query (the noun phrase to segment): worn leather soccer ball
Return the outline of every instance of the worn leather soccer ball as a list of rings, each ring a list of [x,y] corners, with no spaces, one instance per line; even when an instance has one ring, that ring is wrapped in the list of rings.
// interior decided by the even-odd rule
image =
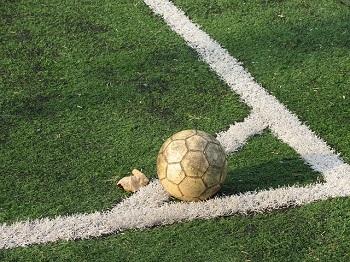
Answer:
[[[188,201],[196,201],[208,199],[216,193],[224,182],[227,174],[227,164],[226,155],[223,148],[218,141],[212,136],[202,131],[194,130],[185,130],[175,134],[166,140],[160,149],[157,160],[157,173],[161,184],[169,194],[181,200]]]

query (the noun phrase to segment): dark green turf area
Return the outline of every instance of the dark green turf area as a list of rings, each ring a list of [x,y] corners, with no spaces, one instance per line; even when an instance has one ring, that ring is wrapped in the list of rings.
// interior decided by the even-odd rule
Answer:
[[[196,54],[139,0],[69,1],[60,0],[18,1],[1,1],[0,9],[0,222],[106,209],[126,195],[115,186],[114,180],[127,174],[134,168],[142,168],[147,175],[154,176],[156,154],[163,141],[174,132],[188,128],[197,128],[212,133],[223,130],[232,122],[242,120],[250,111],[198,58]],[[244,1],[232,0],[175,0],[177,4],[236,57],[240,59],[258,81],[349,160],[350,156],[349,80],[350,60],[349,7],[337,1],[267,0]],[[91,240],[63,242],[4,251],[0,251],[0,261],[280,261],[349,261],[350,222],[350,199],[336,199],[317,203],[294,209],[253,216],[222,218],[205,221],[197,221],[141,231],[132,231]],[[303,164],[296,152],[266,132],[251,139],[241,152],[229,157],[229,177],[220,194],[230,194],[285,185],[304,184],[321,180],[320,176]]]
[[[231,155],[228,159],[228,174],[227,179],[222,189],[219,194],[224,195],[238,194],[244,192],[257,190],[261,189],[276,188],[280,186],[295,185],[304,185],[315,181],[319,182],[323,181],[322,176],[315,172],[303,162],[293,149],[277,140],[272,134],[266,132],[261,135],[253,137],[243,149],[237,153]]]
[[[176,5],[181,7],[191,19],[201,25],[203,29],[227,49],[235,57],[244,63],[244,67],[272,94],[276,97],[334,148],[341,153],[346,160],[350,163],[350,35],[350,8],[337,0],[248,0],[244,1],[228,0],[175,0]]]

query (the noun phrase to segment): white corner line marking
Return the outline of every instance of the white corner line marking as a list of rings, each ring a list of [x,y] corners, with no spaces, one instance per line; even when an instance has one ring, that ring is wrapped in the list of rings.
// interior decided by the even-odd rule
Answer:
[[[268,123],[257,113],[253,112],[249,116],[245,118],[243,122],[238,122],[234,124],[230,125],[229,129],[225,131],[218,133],[216,137],[225,149],[226,154],[232,153],[240,149],[246,142],[248,138],[254,135],[262,133],[268,126]]]
[[[338,196],[348,196],[350,192],[350,187],[348,182],[341,185],[329,184],[331,183],[310,185],[303,187],[293,186],[255,192],[247,192],[243,194],[211,199],[203,202],[166,202],[168,196],[156,179],[136,193],[132,197],[121,202],[111,210],[106,212],[97,212],[89,214],[79,214],[68,216],[60,216],[53,219],[46,218],[23,222],[19,222],[12,225],[0,225],[0,249],[5,249],[63,240],[85,239],[136,228],[140,229],[160,225],[166,225],[184,221],[190,221],[194,219],[206,219],[237,214],[259,213],[285,207],[298,206],[320,200]]]
[[[194,24],[186,15],[168,0],[143,0],[152,9],[154,13],[160,15],[173,31],[182,37],[190,47],[197,51],[202,60],[206,62],[215,73],[236,93],[240,96],[243,101],[268,122],[269,127],[277,137],[292,147],[295,151],[299,153],[304,160],[311,165],[313,169],[323,174],[326,181],[330,182],[339,178],[348,178],[350,174],[350,166],[344,163],[324,141],[318,137],[292,113],[273,96],[267,93],[265,89],[255,81],[253,77],[243,68],[239,62],[206,33],[200,29],[198,25]]]
[[[308,127],[300,122],[296,116],[291,113],[274,97],[268,94],[239,63],[229,53],[186,17],[184,13],[167,0],[143,0],[156,14],[162,16],[167,24],[178,34],[185,39],[188,45],[197,51],[200,56],[230,87],[233,91],[240,95],[242,100],[254,111],[243,123],[237,123],[224,132],[218,134],[218,138],[228,153],[235,151],[244,144],[249,136],[260,133],[267,125],[277,137],[294,148],[311,167],[324,175],[326,182],[299,187],[298,186],[284,187],[211,199],[207,201],[194,203],[174,202],[167,202],[168,196],[156,180],[129,198],[124,200],[109,211],[58,217],[52,219],[46,218],[15,223],[11,225],[0,224],[0,249],[5,249],[34,244],[51,242],[61,240],[83,239],[90,238],[134,228],[143,228],[202,218],[211,218],[236,214],[258,213],[290,206],[297,206],[333,197],[350,196],[350,167],[328,147],[326,143],[315,135]]]

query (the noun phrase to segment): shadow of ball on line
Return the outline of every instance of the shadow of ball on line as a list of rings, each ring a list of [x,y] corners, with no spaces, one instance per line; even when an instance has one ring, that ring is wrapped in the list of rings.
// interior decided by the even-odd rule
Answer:
[[[157,159],[157,173],[161,184],[170,195],[184,201],[196,201],[205,200],[211,197],[218,192],[224,182],[227,175],[227,163],[225,151],[218,140],[211,135],[199,130],[184,130],[173,135],[165,141],[160,150]]]

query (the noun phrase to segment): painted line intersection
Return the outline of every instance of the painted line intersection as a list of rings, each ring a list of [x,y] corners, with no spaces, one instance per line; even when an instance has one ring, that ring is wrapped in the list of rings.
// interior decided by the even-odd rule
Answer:
[[[205,219],[236,214],[258,213],[284,207],[297,206],[333,197],[350,196],[350,166],[341,159],[322,139],[318,137],[292,113],[274,97],[266,92],[241,65],[241,64],[214,40],[189,19],[185,14],[168,0],[144,0],[154,13],[162,17],[172,30],[182,37],[190,47],[197,51],[200,58],[250,107],[252,112],[243,122],[233,124],[227,131],[218,133],[217,137],[225,148],[227,153],[232,153],[244,145],[250,136],[261,133],[264,129],[269,128],[273,133],[277,137],[293,148],[312,168],[322,174],[326,182],[308,185],[303,187],[293,186],[259,191],[211,199],[207,201],[191,203],[175,202],[168,202],[169,197],[156,180],[129,198],[124,200],[109,211],[58,217],[52,219],[46,218],[29,221],[19,222],[10,225],[4,224],[0,225],[0,248],[12,248],[34,244],[51,242],[61,240],[83,239],[90,238],[134,228],[143,228],[196,219]]]

